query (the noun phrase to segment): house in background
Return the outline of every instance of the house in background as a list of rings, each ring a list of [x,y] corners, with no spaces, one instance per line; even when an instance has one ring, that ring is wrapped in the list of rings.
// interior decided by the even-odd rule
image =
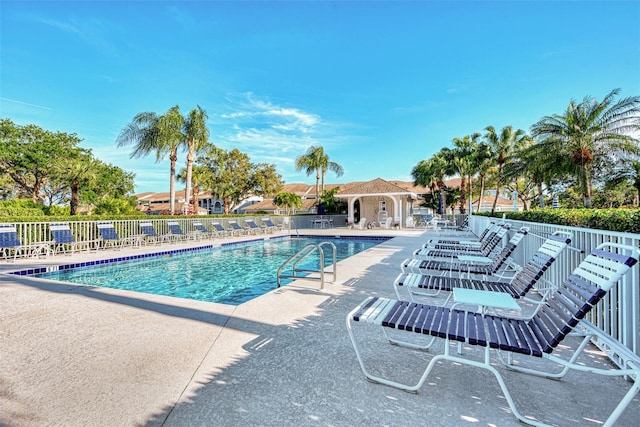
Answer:
[[[383,223],[387,217],[392,217],[394,222],[405,226],[407,217],[416,215],[435,214],[433,209],[422,206],[424,195],[430,193],[430,188],[415,185],[410,181],[388,181],[379,178],[366,182],[354,182],[342,184],[325,184],[325,191],[339,187],[340,191],[334,197],[344,199],[348,205],[347,217],[352,221],[357,221],[363,216],[370,222]],[[314,185],[300,183],[284,184],[282,192],[292,193],[301,197],[303,205],[300,209],[290,209],[289,214],[317,214],[317,203]],[[251,197],[241,203],[233,212],[253,214],[264,213],[276,215],[286,215],[286,210],[275,205],[272,199],[264,199],[260,197]],[[169,214],[169,193],[142,193],[137,195],[139,210],[152,214]],[[209,192],[201,192],[198,197],[198,214],[224,214],[224,201],[215,197]],[[503,212],[523,209],[522,201],[499,197],[495,211]],[[484,195],[482,206],[478,206],[479,200],[473,200],[473,212],[490,212],[496,193],[489,190]],[[180,214],[185,212],[184,190],[176,192],[176,200],[175,213]],[[447,187],[454,188],[460,186],[460,178],[445,180]],[[452,207],[454,213],[459,213],[458,204]],[[451,206],[447,206],[447,213],[451,213]]]

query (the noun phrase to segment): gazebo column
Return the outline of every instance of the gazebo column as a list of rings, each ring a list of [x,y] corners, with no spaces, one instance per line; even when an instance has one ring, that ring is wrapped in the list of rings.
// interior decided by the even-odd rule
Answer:
[[[393,201],[393,221],[394,223],[398,223],[402,226],[403,221],[402,220],[402,207],[400,202],[396,196],[390,196]]]
[[[350,197],[349,196],[348,201],[347,221],[351,223],[354,223],[354,208],[355,202],[357,199],[357,197]]]

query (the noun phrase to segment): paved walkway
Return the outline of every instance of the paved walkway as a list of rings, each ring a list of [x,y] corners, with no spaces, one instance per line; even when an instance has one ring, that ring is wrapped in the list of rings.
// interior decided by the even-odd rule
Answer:
[[[418,232],[399,232],[397,237],[340,263],[337,282],[320,291],[317,282],[300,281],[236,307],[125,291],[60,284],[0,274],[0,426],[354,426],[474,425],[495,426],[521,425],[511,415],[494,377],[477,369],[442,363],[417,395],[364,381],[345,329],[345,315],[368,295],[394,297],[391,283],[399,271],[399,263],[427,238]],[[560,382],[505,372],[504,376],[521,412],[554,426],[598,426],[629,387],[623,380],[573,373]],[[364,347],[365,355],[380,371],[400,379],[414,379],[428,354],[387,345],[375,328],[364,328],[357,332],[371,343]],[[635,426],[640,418],[640,404],[637,396],[618,423],[622,426]],[[593,349],[583,361],[603,366],[609,362]],[[11,265],[0,263],[2,271],[36,262],[28,260]],[[83,259],[106,254],[81,254]]]

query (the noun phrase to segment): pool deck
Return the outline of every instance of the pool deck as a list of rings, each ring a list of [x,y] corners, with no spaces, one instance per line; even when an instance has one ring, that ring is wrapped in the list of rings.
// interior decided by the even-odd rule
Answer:
[[[301,280],[236,307],[232,306],[108,289],[61,284],[10,275],[0,274],[0,426],[370,426],[457,425],[521,426],[511,414],[495,378],[484,371],[446,362],[440,364],[417,395],[366,381],[362,376],[345,327],[346,314],[368,296],[396,297],[391,284],[399,272],[399,263],[434,233],[409,230],[301,230],[300,234],[387,235],[398,236],[338,264],[338,280],[319,291],[319,283]],[[630,386],[624,380],[571,372],[562,382],[510,372],[498,366],[521,413],[548,424],[560,426],[599,426]],[[388,345],[377,328],[358,328],[365,356],[378,371],[399,379],[416,380],[428,354]],[[0,263],[0,272],[21,269],[34,265],[61,264],[106,257],[108,251]],[[640,400],[637,395],[616,425],[635,426],[640,418]],[[594,347],[580,361],[602,367],[610,363]],[[125,255],[159,248],[123,249],[116,254]]]

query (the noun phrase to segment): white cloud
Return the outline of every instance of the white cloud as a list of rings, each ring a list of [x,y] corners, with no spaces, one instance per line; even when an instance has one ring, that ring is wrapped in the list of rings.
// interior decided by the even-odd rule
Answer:
[[[234,98],[230,97],[228,107],[233,111],[220,115],[224,121],[221,125],[216,138],[216,145],[226,149],[237,148],[248,154],[253,162],[261,162],[274,163],[278,165],[291,165],[297,156],[301,155],[312,145],[324,144],[333,137],[327,134],[328,126],[322,120],[319,115],[288,106],[277,105],[269,100],[259,99],[252,93],[247,93],[242,96]]]
[[[74,25],[70,23],[49,19],[41,18],[40,22],[44,24],[61,30],[68,33],[73,33],[78,35],[83,36],[82,32]]]

